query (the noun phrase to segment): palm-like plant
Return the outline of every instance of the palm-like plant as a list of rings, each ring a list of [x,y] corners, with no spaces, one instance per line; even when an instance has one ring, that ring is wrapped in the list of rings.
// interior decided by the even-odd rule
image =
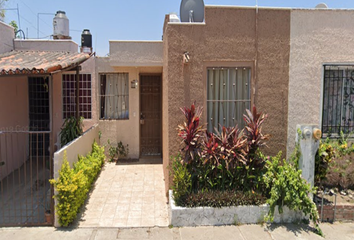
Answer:
[[[244,120],[246,124],[245,129],[245,135],[247,139],[247,147],[248,157],[247,161],[248,161],[247,165],[255,167],[260,167],[264,165],[264,160],[261,158],[257,158],[256,154],[259,148],[267,145],[265,141],[269,139],[269,135],[264,135],[262,132],[262,125],[268,116],[262,113],[257,113],[257,110],[255,106],[253,106],[252,111],[246,110],[247,115],[244,115]]]
[[[184,162],[188,163],[192,160],[194,160],[197,155],[200,155],[201,138],[205,130],[204,125],[199,126],[200,122],[200,118],[202,114],[202,107],[195,107],[195,101],[190,108],[185,107],[180,109],[185,116],[185,120],[183,124],[178,126],[178,131],[179,131],[178,135],[182,138],[182,143],[186,144],[181,151],[185,154],[184,158]]]

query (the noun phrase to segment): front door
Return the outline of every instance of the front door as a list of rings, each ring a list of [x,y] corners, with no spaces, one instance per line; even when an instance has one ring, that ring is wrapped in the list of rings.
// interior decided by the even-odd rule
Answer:
[[[161,74],[157,75],[140,75],[140,127],[140,156],[162,156],[162,93],[162,78]]]

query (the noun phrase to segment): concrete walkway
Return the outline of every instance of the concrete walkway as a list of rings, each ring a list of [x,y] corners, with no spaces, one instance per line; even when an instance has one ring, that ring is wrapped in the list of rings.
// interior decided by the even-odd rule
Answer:
[[[118,239],[122,240],[127,239],[146,240],[148,239],[153,240],[157,239],[162,240],[187,240],[191,239],[198,240],[226,240],[230,239],[235,240],[285,240],[300,239],[319,240],[323,238],[315,234],[305,225],[277,225],[273,224],[268,226],[252,225],[232,226],[210,227],[203,227],[169,228],[160,228],[156,227],[152,228],[87,228],[65,229],[56,229],[51,227],[29,228],[4,228],[0,229],[0,239],[23,240],[51,239],[52,240],[105,240]],[[334,224],[322,224],[321,226],[325,234],[325,239],[338,240],[354,240],[354,223],[336,223]]]
[[[163,172],[161,159],[145,159],[138,162],[124,163],[106,163],[96,182],[93,190],[89,196],[88,201],[78,222],[78,227],[141,227],[168,226],[168,211],[167,198],[165,197]]]

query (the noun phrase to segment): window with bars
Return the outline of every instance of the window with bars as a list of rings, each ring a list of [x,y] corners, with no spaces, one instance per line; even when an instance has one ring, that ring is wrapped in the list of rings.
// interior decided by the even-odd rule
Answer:
[[[322,130],[324,137],[331,136],[339,136],[340,132],[347,133],[353,132],[354,128],[353,120],[354,120],[354,65],[325,65],[324,68],[323,100],[322,121]]]
[[[62,77],[63,101],[63,118],[65,119],[75,115],[76,111],[76,74],[63,74]],[[92,107],[91,78],[91,74],[79,74],[79,114],[86,119],[92,119]]]
[[[208,131],[213,132],[216,128],[220,130],[220,126],[224,126],[228,127],[237,125],[241,128],[244,126],[243,115],[248,108],[249,110],[251,101],[250,94],[251,68],[247,67],[228,68],[224,68],[207,68],[207,105]]]
[[[101,74],[100,77],[100,119],[114,119],[118,120],[125,119],[129,119],[129,73],[112,73],[110,74]]]

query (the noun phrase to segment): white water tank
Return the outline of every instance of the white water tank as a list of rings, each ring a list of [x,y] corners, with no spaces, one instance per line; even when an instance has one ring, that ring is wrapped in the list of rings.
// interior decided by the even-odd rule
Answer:
[[[65,12],[63,11],[57,11],[55,16],[53,20],[53,38],[56,39],[71,39],[71,37],[69,35],[69,20],[67,17]]]
[[[170,19],[169,22],[180,22],[180,20],[178,16],[177,17],[177,13],[170,13],[169,15]]]

